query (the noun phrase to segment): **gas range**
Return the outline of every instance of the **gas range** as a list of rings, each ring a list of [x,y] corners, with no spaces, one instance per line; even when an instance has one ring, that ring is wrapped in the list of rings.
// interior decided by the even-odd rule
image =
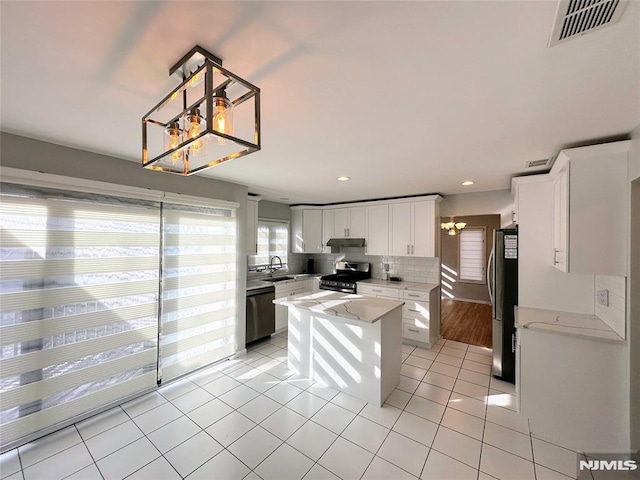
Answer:
[[[322,276],[320,279],[320,289],[337,291],[347,293],[356,293],[357,289],[357,283],[355,282],[371,278],[370,267],[370,263],[348,262],[336,262],[336,274]]]

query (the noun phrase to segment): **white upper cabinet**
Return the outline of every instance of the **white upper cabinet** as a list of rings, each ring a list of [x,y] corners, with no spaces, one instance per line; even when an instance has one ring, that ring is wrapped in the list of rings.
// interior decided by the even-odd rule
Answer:
[[[333,209],[334,218],[333,225],[333,230],[334,238],[365,238],[365,226],[366,224],[365,207],[351,207],[349,208],[343,208]]]
[[[389,205],[383,204],[384,205],[366,206],[366,242],[365,253],[369,255],[388,255],[389,229]]]
[[[303,210],[303,247],[304,253],[323,253],[322,230],[323,221],[322,216],[322,210]]]
[[[257,235],[258,213],[258,201],[252,200],[248,200],[247,203],[247,232],[246,253],[249,255],[253,255],[257,254]]]
[[[561,271],[566,273],[568,269],[567,255],[569,246],[568,241],[568,186],[569,176],[568,171],[569,165],[568,163],[558,171],[554,181],[554,214],[553,237],[553,266]]]
[[[390,231],[389,242],[389,255],[394,256],[405,256],[410,254],[411,234],[411,228],[412,224],[411,217],[411,204],[408,202],[389,205],[389,227]]]
[[[554,180],[554,258],[549,262],[564,272],[601,275],[627,276],[627,241],[629,229],[628,202],[628,156],[630,141],[623,141],[606,144],[563,150],[559,155],[550,173]]]
[[[322,210],[316,209],[308,209],[303,210],[292,210],[291,229],[291,251],[295,253],[323,253],[323,242],[322,233],[323,221]]]
[[[291,251],[295,253],[331,253],[331,248],[325,245],[331,238],[365,238],[365,255],[381,255],[435,257],[439,255],[439,203],[442,198],[437,195],[429,196],[415,197],[410,200],[390,200],[363,202],[357,206],[347,206],[336,208],[328,206],[323,207],[301,206],[292,207],[291,234]]]
[[[332,238],[334,238],[334,210],[322,210],[322,235],[323,253],[331,253],[331,247],[327,246],[327,242]]]
[[[438,200],[397,203],[390,204],[389,217],[389,254],[393,256],[408,256],[435,257],[439,255],[439,231],[436,226],[439,216]]]

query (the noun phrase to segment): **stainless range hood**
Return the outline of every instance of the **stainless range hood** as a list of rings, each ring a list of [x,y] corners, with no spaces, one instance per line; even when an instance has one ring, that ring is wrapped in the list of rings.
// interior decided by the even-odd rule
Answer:
[[[327,246],[332,247],[365,247],[365,238],[332,238],[327,242]]]

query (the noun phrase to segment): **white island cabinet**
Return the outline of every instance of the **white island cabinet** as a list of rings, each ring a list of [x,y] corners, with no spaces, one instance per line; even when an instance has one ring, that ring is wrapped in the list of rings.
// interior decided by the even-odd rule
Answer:
[[[381,406],[399,382],[401,364],[402,322],[402,308],[403,302],[328,291],[320,291],[277,300],[273,302],[288,307],[288,358],[289,368],[301,376],[322,382],[374,405]]]

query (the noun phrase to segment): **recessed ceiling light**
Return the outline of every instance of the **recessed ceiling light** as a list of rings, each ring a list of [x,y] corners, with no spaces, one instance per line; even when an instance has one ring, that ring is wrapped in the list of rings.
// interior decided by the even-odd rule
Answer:
[[[464,186],[469,186],[474,184],[476,182],[472,181],[465,181],[460,184]]]
[[[350,180],[350,177],[346,176],[341,176],[336,178],[338,179],[336,180],[341,181],[346,181]]]

